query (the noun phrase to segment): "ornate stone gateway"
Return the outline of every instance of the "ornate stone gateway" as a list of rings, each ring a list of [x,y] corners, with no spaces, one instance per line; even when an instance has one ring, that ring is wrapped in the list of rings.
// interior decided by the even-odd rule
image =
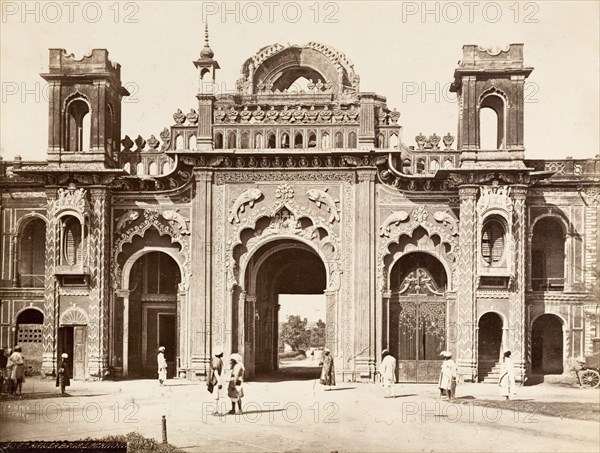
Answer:
[[[391,352],[398,360],[398,381],[403,382],[436,382],[439,376],[441,362],[439,354],[446,347],[446,299],[427,268],[417,267],[407,273],[398,290],[392,292],[390,311],[390,346]]]
[[[532,69],[523,65],[523,46],[515,43],[499,53],[469,45],[450,85],[459,102],[459,125],[456,143],[453,134],[418,134],[412,147],[401,140],[400,114],[379,94],[362,91],[353,63],[342,53],[322,43],[265,46],[243,63],[235,93],[221,94],[215,74],[219,67],[206,35],[205,45],[195,62],[200,85],[191,110],[177,109],[170,124],[154,137],[121,137],[121,98],[129,93],[121,84],[120,66],[109,61],[107,50],[98,49],[79,60],[60,49],[51,49],[48,74],[50,120],[47,162],[0,162],[0,181],[3,185],[1,227],[3,234],[0,298],[12,314],[28,305],[42,312],[42,370],[53,375],[62,348],[75,354],[76,378],[137,377],[154,375],[156,346],[165,345],[169,370],[179,377],[206,379],[214,349],[243,354],[248,376],[277,369],[278,298],[280,294],[324,294],[326,302],[327,346],[331,349],[339,381],[377,381],[382,348],[390,349],[397,359],[400,382],[436,382],[439,373],[441,349],[453,352],[461,379],[475,381],[490,349],[491,360],[510,348],[518,380],[528,371],[555,372],[565,368],[564,360],[591,352],[594,331],[585,314],[596,309],[594,264],[597,257],[597,226],[599,160],[535,161],[524,159],[523,126],[524,81]],[[481,149],[480,110],[493,109],[498,120],[496,149]],[[45,221],[44,275],[27,242],[33,233],[29,220]],[[6,346],[14,322],[9,315],[0,321],[0,347]],[[482,313],[497,312],[504,324],[481,322]],[[482,334],[483,326],[495,326],[494,336]],[[89,150],[81,138],[90,135]]]

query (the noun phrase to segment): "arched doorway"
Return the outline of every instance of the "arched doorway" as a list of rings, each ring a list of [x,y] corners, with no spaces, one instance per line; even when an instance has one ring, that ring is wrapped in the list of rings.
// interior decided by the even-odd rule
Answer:
[[[391,292],[389,320],[390,320],[389,347],[391,354],[398,358],[398,381],[403,382],[437,382],[441,362],[439,354],[446,348],[446,299],[444,294],[447,283],[447,277],[443,265],[434,256],[421,252],[405,254],[395,263],[390,274],[390,282]]]
[[[22,351],[27,360],[27,364],[29,369],[36,372],[41,370],[43,352],[42,331],[44,316],[40,310],[33,308],[28,308],[21,311],[16,318],[16,324],[14,344],[22,346]]]
[[[314,249],[300,241],[289,239],[278,239],[264,245],[255,252],[248,264],[245,275],[245,287],[247,291],[240,299],[240,336],[238,346],[243,353],[246,369],[249,376],[256,374],[268,373],[278,369],[279,321],[279,313],[279,295],[307,295],[324,294],[327,277],[325,266],[322,259]]]
[[[168,377],[175,376],[178,342],[177,321],[177,298],[178,286],[181,280],[180,268],[177,262],[167,253],[158,251],[150,251],[137,258],[133,265],[129,276],[128,331],[128,375],[132,377],[156,377],[156,356],[159,345],[166,347],[165,356],[168,366]]]
[[[535,319],[532,326],[532,374],[563,374],[563,324],[561,320],[558,316],[550,314],[543,314]]]
[[[478,381],[482,382],[491,374],[493,370],[498,364],[502,350],[502,344],[503,322],[501,316],[493,312],[488,312],[481,316],[478,325]]]

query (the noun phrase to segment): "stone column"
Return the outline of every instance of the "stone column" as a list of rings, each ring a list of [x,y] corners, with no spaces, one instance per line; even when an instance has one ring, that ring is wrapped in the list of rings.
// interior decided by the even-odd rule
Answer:
[[[324,292],[326,300],[326,320],[325,318],[326,325],[325,346],[330,349],[332,357],[336,357],[338,352],[339,344],[340,326],[336,324],[338,321],[336,308],[338,291],[334,290],[327,290]]]
[[[525,262],[526,260],[525,279],[526,291],[533,291],[532,270],[532,248],[533,232],[531,231],[526,234],[526,250],[525,248],[526,257]]]
[[[130,290],[121,290],[116,291],[116,297],[122,298],[123,302],[122,307],[123,305],[122,322],[123,323],[122,330],[122,375],[127,378],[128,372],[128,358],[129,330],[129,304]]]
[[[358,144],[359,149],[372,149],[375,145],[375,95],[372,93],[362,93],[360,99],[359,125]]]
[[[88,227],[90,288],[90,302],[89,309],[90,323],[88,327],[87,348],[88,355],[87,360],[89,374],[102,380],[109,368],[108,364],[110,328],[109,322],[110,316],[109,268],[110,258],[109,254],[110,226],[110,198],[109,191],[104,187],[90,188],[90,202],[91,214]],[[94,329],[98,332],[97,339],[93,338]]]
[[[390,322],[390,312],[391,294],[391,290],[386,290],[382,292],[382,340],[384,349],[390,349],[390,330],[391,326]]]
[[[187,309],[187,298],[188,292],[184,289],[185,285],[180,284],[177,295],[176,310],[176,330],[178,333],[178,341],[176,355],[176,364],[177,376],[181,378],[185,378],[190,367],[189,351],[187,345],[187,339],[190,333],[188,328],[182,329],[182,326],[189,326],[191,323],[187,316],[182,316],[184,309]]]
[[[476,375],[476,368],[475,351],[473,347],[475,343],[475,326],[476,322],[475,305],[475,285],[477,272],[476,255],[478,247],[476,243],[477,233],[476,198],[478,187],[473,185],[464,185],[459,188],[460,206],[459,235],[459,256],[457,286],[458,330],[457,353],[458,371],[466,381],[472,381]]]
[[[243,339],[244,345],[244,354],[243,352],[244,363],[249,377],[254,376],[256,367],[256,349],[255,347],[256,343],[255,339],[256,329],[255,330],[256,322],[256,296],[254,295],[246,294],[245,303],[243,309],[244,325],[245,335]]]
[[[12,278],[12,286],[17,287],[22,285],[22,279],[19,273],[19,267],[18,267],[20,255],[19,251],[18,242],[19,232],[15,231],[11,238],[10,244],[10,248],[8,256],[12,256],[13,258],[12,269],[13,267]]]
[[[522,185],[511,187],[511,193],[513,201],[513,233],[515,253],[514,254],[514,277],[513,286],[510,292],[510,316],[509,327],[511,331],[511,335],[509,347],[512,353],[513,362],[515,366],[515,371],[516,379],[522,382],[525,375],[526,365],[526,345],[524,340],[527,329],[525,321],[525,293],[526,289],[525,278],[526,264],[525,247],[525,243],[527,239],[526,230],[527,221],[526,210],[526,204],[527,186]]]
[[[55,274],[55,268],[58,264],[59,250],[59,226],[55,214],[55,204],[57,197],[57,192],[56,188],[48,188],[46,191],[46,196],[48,203],[47,211],[48,223],[46,229],[45,277],[44,294],[44,322],[42,328],[42,338],[43,346],[42,369],[43,373],[47,375],[51,375],[55,374],[55,369],[58,317],[58,286]]]
[[[198,151],[209,151],[214,149],[212,130],[213,120],[213,108],[215,97],[211,94],[197,94],[198,102],[198,122],[197,139]]]
[[[355,374],[357,378],[370,379],[374,376],[375,362],[375,310],[376,282],[375,247],[374,239],[375,235],[375,181],[376,169],[357,169],[357,179],[355,199],[355,231],[354,298],[355,366]]]
[[[190,305],[189,318],[185,327],[191,333],[191,366],[193,372],[202,376],[206,376],[210,365],[210,356],[212,336],[215,329],[211,322],[212,288],[213,237],[212,226],[212,185],[213,171],[197,170],[193,173],[195,177],[195,194],[192,203],[192,229],[194,233],[191,239],[191,254],[193,277],[189,283],[189,301]],[[216,326],[216,331],[220,332],[224,326]]]

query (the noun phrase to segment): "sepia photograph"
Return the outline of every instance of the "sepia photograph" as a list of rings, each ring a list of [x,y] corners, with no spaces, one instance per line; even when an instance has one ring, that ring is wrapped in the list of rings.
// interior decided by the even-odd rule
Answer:
[[[600,1],[326,1],[0,1],[0,452],[180,453],[191,452],[596,452],[600,450]]]

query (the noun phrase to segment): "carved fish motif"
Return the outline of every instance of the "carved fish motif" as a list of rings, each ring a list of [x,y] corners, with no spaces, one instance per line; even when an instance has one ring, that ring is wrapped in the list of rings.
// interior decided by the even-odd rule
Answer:
[[[311,189],[307,191],[307,195],[310,200],[316,203],[316,206],[320,208],[321,204],[325,204],[327,208],[330,213],[329,222],[333,223],[334,220],[340,222],[340,217],[339,212],[336,203],[339,203],[331,197],[327,192],[327,188],[323,190],[319,189]]]
[[[389,237],[390,229],[392,224],[398,225],[402,222],[406,221],[409,217],[409,214],[405,211],[395,211],[388,216],[380,227],[380,236],[384,237]]]
[[[181,234],[188,234],[187,222],[185,218],[180,214],[176,208],[171,210],[166,210],[161,213],[162,217],[171,222],[175,223],[178,227]]]
[[[456,219],[447,212],[441,211],[437,211],[433,216],[436,221],[441,223],[446,226],[452,231],[451,235],[458,235],[458,223]]]
[[[118,231],[122,229],[126,224],[131,222],[139,218],[139,212],[130,210],[126,212],[118,218],[116,228],[115,232],[116,231]]]
[[[263,195],[261,190],[256,188],[252,188],[245,191],[237,198],[232,207],[229,211],[229,215],[228,219],[230,223],[234,222],[239,223],[240,221],[239,216],[239,212],[244,212],[246,203],[251,207],[253,207],[255,202],[259,200]]]

